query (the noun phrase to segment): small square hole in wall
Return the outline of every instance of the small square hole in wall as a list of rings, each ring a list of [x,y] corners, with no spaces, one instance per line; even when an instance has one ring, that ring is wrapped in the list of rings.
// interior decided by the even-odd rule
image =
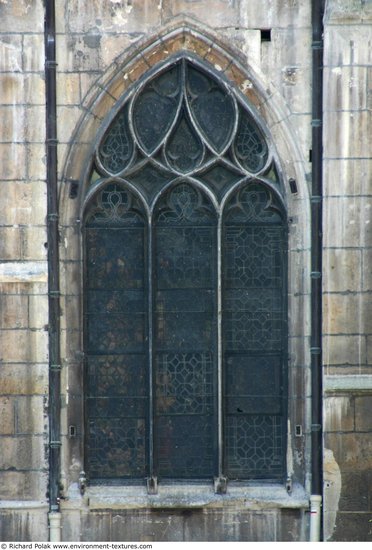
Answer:
[[[260,30],[261,36],[261,42],[271,42],[271,29],[262,29]]]

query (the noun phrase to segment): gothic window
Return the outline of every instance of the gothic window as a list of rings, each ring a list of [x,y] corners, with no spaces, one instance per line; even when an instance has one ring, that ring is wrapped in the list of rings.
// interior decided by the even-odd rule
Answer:
[[[179,58],[149,77],[125,98],[97,144],[85,205],[83,225],[85,274],[84,305],[86,468],[89,479],[94,482],[143,479],[180,480],[223,478],[230,480],[262,479],[281,480],[285,473],[287,345],[286,323],[286,276],[287,233],[281,183],[269,137],[246,102],[227,83],[193,59]]]

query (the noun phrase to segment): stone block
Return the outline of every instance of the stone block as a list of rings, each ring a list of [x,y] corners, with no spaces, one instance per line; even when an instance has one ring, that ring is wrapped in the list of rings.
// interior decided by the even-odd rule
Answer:
[[[20,104],[24,103],[24,83],[25,79],[24,75],[15,73],[0,73],[0,100],[2,105],[7,105]]]
[[[21,232],[19,227],[0,227],[0,260],[16,260],[21,259]]]
[[[0,107],[0,115],[2,122],[0,129],[0,142],[6,143],[13,142],[17,143],[24,141],[26,133],[25,130],[25,120],[26,108],[22,105],[9,105]]]
[[[41,435],[46,432],[48,419],[47,417],[46,402],[46,396],[19,396],[15,399],[14,416],[14,433],[19,436],[24,435]]]
[[[352,542],[364,542],[371,541],[372,535],[372,523],[370,520],[371,512],[338,512],[337,517],[336,528],[330,541],[345,542],[351,543]]]
[[[23,394],[28,395],[36,394],[45,395],[48,391],[48,364],[1,364],[1,393],[5,395],[14,395]]]
[[[95,47],[92,47],[92,42],[85,40],[85,35],[75,34],[70,34],[66,35],[60,35],[56,45],[56,57],[60,73],[69,72],[92,71],[101,70],[100,50],[99,46],[100,34],[94,35],[97,43]],[[79,17],[79,21],[86,21],[86,17]]]
[[[15,34],[11,35],[1,34],[0,37],[0,71],[15,72],[22,72],[22,34]],[[6,29],[6,26],[1,28]],[[10,30],[11,27],[7,28]]]
[[[20,329],[12,330],[4,330],[0,331],[0,350],[1,355],[0,360],[3,363],[45,363],[47,360],[48,346],[48,336],[46,331],[32,331]]]
[[[370,159],[325,159],[323,163],[324,169],[324,195],[326,196],[361,195],[366,195],[371,194],[369,174],[370,172]]]
[[[15,295],[0,295],[0,329],[7,328],[26,328],[28,325],[28,297],[24,295],[19,296]]]
[[[59,126],[58,136],[60,144],[70,143],[77,125],[82,114],[82,110],[76,106],[58,106],[57,109],[57,118],[64,121],[64,124]]]
[[[367,92],[368,88],[367,75],[367,67],[351,66],[346,67],[339,67],[325,68],[324,73],[324,88],[326,92],[324,96],[324,109],[327,111],[338,111],[342,110],[349,111],[367,109]]]
[[[47,252],[46,241],[47,243],[46,226],[27,226],[21,228],[21,249],[22,259],[27,260],[46,260],[47,256]]]
[[[200,22],[206,24],[210,27],[216,27],[237,26],[239,21],[239,3],[233,2],[226,0],[214,0],[213,10],[208,3],[199,1],[195,2],[190,2],[187,0],[163,0],[162,7],[162,14],[166,19],[170,19],[180,14],[195,18]]]
[[[358,197],[326,197],[324,200],[324,212],[323,216],[324,226],[324,233],[323,242],[325,248],[357,248],[367,246],[372,240],[372,225],[370,222],[370,216],[371,200],[364,197]]]
[[[248,65],[253,68],[260,67],[261,63],[261,32],[257,29],[247,29],[234,27],[220,28],[218,31],[228,44],[233,44],[243,55]]]
[[[44,29],[44,19],[43,0],[18,0],[15,2],[1,2],[0,9],[1,29],[11,29],[15,32],[21,33],[26,32],[30,32],[31,28],[33,32],[43,33]]]
[[[372,469],[372,439],[369,433],[325,433],[324,439],[325,441],[325,447],[332,450],[336,461],[340,468],[341,472],[353,472]]]
[[[5,225],[43,224],[45,220],[46,210],[46,186],[45,182],[20,183],[14,182],[2,182],[0,186],[0,218]],[[38,205],[36,209],[33,205]]]
[[[240,0],[240,26],[263,29],[268,29],[273,27],[294,26],[309,26],[309,22],[311,18],[310,5],[307,1],[291,1],[281,2],[283,1],[273,2],[270,0],[263,0],[258,3],[250,0]]]
[[[48,481],[48,476],[46,472],[39,471],[29,472],[19,472],[12,470],[14,471],[0,471],[0,498],[3,500],[45,500],[47,491]],[[1,515],[0,517],[0,524],[1,522]]]
[[[43,72],[45,64],[44,39],[44,33],[38,34],[27,34],[23,35],[23,70],[26,72]]]
[[[14,434],[15,430],[15,401],[13,397],[5,396],[0,398],[0,416],[1,420],[0,427],[0,433],[3,437],[3,435],[10,435]]]
[[[31,105],[36,105],[45,106],[45,81],[44,74],[31,73],[25,74],[23,86],[24,94],[24,103]]]
[[[116,540],[111,537],[110,527],[111,517],[108,512],[99,513],[101,512],[81,512],[81,524],[80,541],[90,541],[93,539],[98,542],[99,541]]]
[[[97,95],[98,90],[97,83],[97,79],[99,79],[100,74],[97,70],[97,72],[80,72],[79,75],[80,79],[81,101],[82,105],[87,103],[88,96],[90,96],[93,90]]]
[[[356,431],[361,432],[372,432],[372,396],[368,395],[364,396],[355,396],[355,427]]]
[[[20,509],[15,506],[13,510],[0,510],[0,540],[6,541],[27,542],[47,541],[49,539],[48,518],[48,508],[47,505],[38,509],[31,508],[27,510]]]
[[[59,105],[65,105],[69,106],[74,105],[79,105],[81,100],[80,79],[80,73],[58,73],[57,76],[58,102]]]
[[[0,143],[0,179],[4,181],[11,180],[22,180],[26,178],[26,146],[18,143],[8,143],[6,144]]]
[[[347,396],[340,395],[336,396],[326,396],[324,400],[324,428],[325,432],[353,432],[355,429],[354,415],[355,407],[355,402],[353,397]]]
[[[329,335],[336,334],[351,334],[372,333],[371,304],[371,297],[367,295],[361,294],[352,295],[348,294],[329,294],[324,296],[323,301],[324,307],[323,324],[325,333]]]
[[[45,106],[28,106],[26,110],[25,115],[23,120],[26,138],[29,143],[36,143],[43,144],[45,149],[45,124],[41,122],[45,121]]]
[[[324,273],[323,284],[323,288],[325,292],[336,292],[357,291],[361,290],[362,251],[358,250],[342,249],[325,249],[323,253],[323,269]]]
[[[302,525],[303,527],[304,520],[303,516],[304,512],[300,510],[283,509],[280,513],[279,518],[279,522],[280,532],[279,536],[277,540],[283,542],[299,542],[303,540],[302,535],[303,537]]]
[[[328,25],[325,27],[324,42],[324,63],[325,67],[341,67],[354,65],[365,66],[370,65],[371,45],[370,25],[359,25]]]
[[[372,478],[370,472],[356,472],[351,473],[347,472],[342,474],[342,488],[341,497],[339,503],[339,510],[342,511],[363,512],[369,510],[369,496]]]
[[[331,111],[324,112],[324,154],[325,158],[360,157],[368,158],[370,154],[370,144],[364,137],[369,134],[371,123],[371,111],[363,110],[365,111]]]
[[[349,336],[342,334],[344,335],[323,336],[323,358],[324,364],[328,366],[331,365],[348,366],[355,365],[359,367],[366,364],[366,340],[364,336]]]
[[[31,470],[35,469],[39,470],[47,467],[47,461],[45,455],[45,444],[47,443],[46,436],[36,435],[30,436],[16,436],[18,437],[5,436],[0,439],[1,452],[0,455],[0,470]]]
[[[27,150],[27,166],[28,180],[35,180],[39,181],[44,179],[46,179],[46,151],[45,144],[41,143],[36,144],[32,144],[28,145]]]
[[[47,326],[48,322],[48,295],[40,295],[34,294],[29,296],[29,325],[30,329],[43,329]]]
[[[114,60],[122,55],[127,49],[138,41],[143,35],[136,33],[137,34],[123,33],[113,34],[103,34],[101,38],[101,58],[103,67],[107,67],[112,64]]]
[[[93,31],[98,32],[103,34],[107,32],[136,32],[147,31],[153,27],[160,26],[161,22],[161,11],[159,8],[159,0],[146,0],[139,2],[111,2],[109,6],[103,3],[99,0],[93,0],[87,3],[85,0],[77,0],[76,2],[67,4],[65,12],[66,24],[67,29],[73,33],[88,33]],[[84,12],[84,17],[80,16]]]
[[[363,250],[362,255],[363,260],[362,267],[362,290],[367,291],[372,291],[372,268],[371,270],[372,262],[372,248],[367,248]]]

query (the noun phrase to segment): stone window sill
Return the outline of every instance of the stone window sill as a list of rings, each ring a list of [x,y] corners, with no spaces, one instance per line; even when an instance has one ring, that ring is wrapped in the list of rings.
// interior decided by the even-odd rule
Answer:
[[[263,485],[235,485],[229,484],[226,494],[220,495],[215,493],[212,485],[202,484],[198,485],[164,484],[159,485],[157,494],[151,495],[147,493],[146,487],[137,485],[127,486],[110,486],[104,485],[88,487],[82,497],[76,483],[70,487],[67,497],[61,504],[64,509],[86,507],[92,510],[104,509],[179,508],[225,508],[231,506],[257,510],[285,508],[300,509],[305,509],[309,507],[309,497],[302,486],[298,484],[293,485],[292,491],[289,495],[284,486],[271,484]]]

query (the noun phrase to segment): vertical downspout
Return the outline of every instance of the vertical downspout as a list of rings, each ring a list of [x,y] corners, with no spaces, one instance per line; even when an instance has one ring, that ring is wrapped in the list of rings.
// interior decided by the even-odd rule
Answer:
[[[48,322],[49,344],[49,515],[50,541],[59,541],[61,537],[60,532],[59,487],[60,473],[60,373],[61,369],[60,352],[60,323],[59,298],[60,294],[59,281],[59,264],[58,195],[57,186],[58,182],[57,167],[57,133],[56,110],[56,67],[55,28],[55,5],[54,0],[45,0],[45,83],[46,105],[46,147],[47,165],[46,169],[47,185],[47,232],[48,254],[48,303],[49,317]]]
[[[318,541],[322,539],[322,532],[321,509],[323,489],[322,420],[322,196],[323,192],[322,179],[323,144],[322,140],[323,122],[323,20],[325,0],[312,0],[312,178],[311,211],[312,224],[311,235],[312,242],[311,265],[311,357],[312,387],[311,448],[312,476],[310,522],[310,541]]]

